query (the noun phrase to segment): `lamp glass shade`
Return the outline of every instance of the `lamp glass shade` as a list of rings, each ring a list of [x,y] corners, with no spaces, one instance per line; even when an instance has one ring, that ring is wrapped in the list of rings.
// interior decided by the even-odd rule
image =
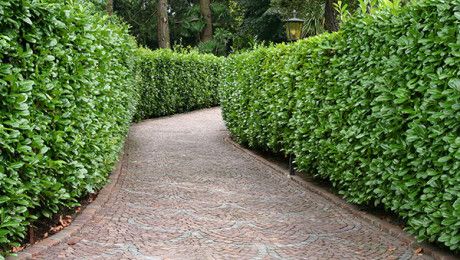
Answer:
[[[300,39],[302,34],[303,20],[297,19],[293,19],[286,21],[286,29],[287,37],[289,41],[296,41]]]

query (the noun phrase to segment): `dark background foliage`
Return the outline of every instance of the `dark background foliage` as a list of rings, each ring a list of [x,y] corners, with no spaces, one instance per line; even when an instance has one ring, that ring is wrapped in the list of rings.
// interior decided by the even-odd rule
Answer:
[[[200,13],[199,0],[168,0],[169,7],[168,11],[171,40],[172,45],[197,47],[201,52],[225,55],[233,51],[251,48],[254,44],[269,43],[273,42],[277,43],[286,41],[286,35],[283,21],[292,17],[292,11],[297,10],[299,18],[307,20],[304,27],[304,37],[313,36],[324,32],[325,14],[324,9],[326,1],[330,2],[331,6],[338,1],[332,0],[309,0],[305,1],[265,0],[217,0],[211,1],[212,21],[214,29],[213,38],[210,42],[201,42],[199,36],[205,25],[205,21]],[[124,19],[131,27],[131,32],[136,38],[140,45],[153,49],[158,48],[157,31],[157,19],[156,0],[113,0],[115,13]],[[344,4],[348,4],[348,10],[352,12],[356,7],[357,0],[343,0]],[[105,8],[105,0],[92,0],[98,3],[101,9]]]
[[[156,32],[157,21],[156,20],[156,0],[114,0],[114,7],[115,13],[124,19],[131,27],[131,32],[136,38],[140,45],[153,49],[158,48],[158,44]],[[200,8],[197,0],[170,0],[168,12],[171,41],[172,45],[191,46],[198,46],[200,43],[200,32],[204,29],[205,23],[200,13]],[[222,46],[208,48],[204,48],[207,52],[222,53],[216,48],[224,48],[225,52],[230,39],[228,35],[232,35],[236,29],[236,22],[230,12],[228,0],[217,0],[212,2],[211,7],[214,28],[217,33],[217,38],[225,36],[224,42],[218,44]]]

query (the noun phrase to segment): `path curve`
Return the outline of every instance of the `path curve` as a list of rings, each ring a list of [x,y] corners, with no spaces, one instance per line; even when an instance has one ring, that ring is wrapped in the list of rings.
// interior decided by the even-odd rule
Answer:
[[[53,246],[40,255],[39,259],[54,259],[58,258],[75,259],[418,259],[406,242],[392,236],[321,196],[304,188],[297,183],[279,174],[275,170],[225,141],[227,134],[218,107],[170,117],[146,121],[132,126],[126,145],[123,165],[118,182],[114,186],[106,203],[83,227],[65,242]]]

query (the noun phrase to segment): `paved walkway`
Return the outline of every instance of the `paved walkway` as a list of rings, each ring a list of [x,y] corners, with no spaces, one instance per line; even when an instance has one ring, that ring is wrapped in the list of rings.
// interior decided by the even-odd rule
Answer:
[[[132,127],[127,144],[125,160],[120,178],[103,209],[97,212],[95,218],[70,238],[73,242],[57,244],[45,252],[43,259],[67,258],[72,259],[135,259],[406,259],[417,258],[406,244],[351,214],[328,200],[307,190],[251,156],[237,149],[224,139],[227,135],[219,110],[214,108],[160,119],[145,121]]]

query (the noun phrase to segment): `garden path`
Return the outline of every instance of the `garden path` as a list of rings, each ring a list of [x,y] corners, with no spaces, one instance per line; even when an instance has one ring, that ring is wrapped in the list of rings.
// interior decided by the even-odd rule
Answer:
[[[279,173],[272,167],[237,148],[226,139],[228,135],[218,107],[195,112],[141,122],[132,126],[126,145],[121,173],[105,203],[81,229],[63,242],[49,248],[38,257],[44,259],[64,258],[69,259],[419,259],[427,256],[416,255],[406,242],[389,234],[328,199],[309,190]]]

